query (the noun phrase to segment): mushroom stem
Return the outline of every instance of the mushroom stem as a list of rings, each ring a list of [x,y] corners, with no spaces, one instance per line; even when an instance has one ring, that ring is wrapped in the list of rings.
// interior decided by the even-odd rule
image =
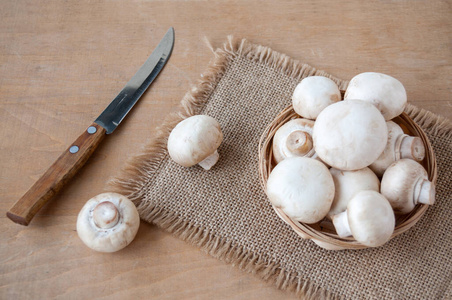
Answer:
[[[215,150],[215,152],[209,156],[205,158],[205,159],[198,163],[200,166],[206,170],[210,170],[217,162],[219,159],[219,155],[217,150]]]
[[[429,205],[433,205],[435,201],[435,186],[430,181],[423,179],[419,179],[415,186],[415,193],[413,193],[413,200],[415,204],[421,203]]]
[[[100,203],[94,208],[93,213],[93,220],[97,227],[104,229],[108,229],[114,227],[118,223],[119,219],[119,213],[117,208],[111,201],[105,201]]]
[[[349,225],[347,211],[345,211],[340,213],[333,216],[332,217],[333,224],[339,237],[344,238],[352,235],[351,230]]]
[[[424,159],[425,155],[425,148],[422,142],[422,141],[419,137],[415,137],[404,134],[401,138],[402,138],[400,145],[400,153],[401,159],[405,158],[412,159],[417,161],[421,161]]]
[[[286,141],[286,145],[290,152],[294,153],[301,156],[305,155],[310,151],[313,149],[313,145],[312,138],[308,133],[300,130],[296,130],[289,134]]]

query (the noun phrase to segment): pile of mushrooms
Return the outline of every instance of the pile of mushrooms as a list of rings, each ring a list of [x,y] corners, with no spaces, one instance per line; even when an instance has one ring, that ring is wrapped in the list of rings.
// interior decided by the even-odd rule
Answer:
[[[295,88],[292,99],[293,109],[299,116],[280,127],[273,137],[273,158],[276,165],[268,177],[266,193],[272,204],[294,220],[308,224],[320,222],[332,222],[339,238],[353,237],[357,242],[369,247],[377,247],[386,243],[392,236],[396,223],[396,214],[409,214],[417,204],[433,204],[435,200],[435,184],[429,181],[426,170],[420,163],[424,158],[425,150],[421,138],[407,135],[393,119],[402,113],[407,103],[407,97],[405,89],[401,82],[386,74],[368,72],[359,74],[350,81],[343,100],[341,102],[339,88],[333,80],[320,76],[313,76],[303,79]]]

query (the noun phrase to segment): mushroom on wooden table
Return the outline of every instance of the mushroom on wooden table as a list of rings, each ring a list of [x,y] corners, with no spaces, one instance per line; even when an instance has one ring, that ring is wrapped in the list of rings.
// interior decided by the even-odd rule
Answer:
[[[140,220],[138,212],[134,204],[126,196],[116,193],[109,192],[100,194],[88,200],[79,213],[77,220],[77,233],[86,246],[94,250],[101,252],[115,252],[122,249],[131,243],[137,233],[140,224]]]

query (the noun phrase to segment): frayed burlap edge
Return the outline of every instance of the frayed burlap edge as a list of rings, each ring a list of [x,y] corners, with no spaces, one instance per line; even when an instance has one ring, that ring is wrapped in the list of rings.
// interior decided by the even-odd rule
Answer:
[[[128,160],[125,167],[117,177],[109,181],[107,189],[127,195],[136,205],[142,219],[157,226],[202,249],[213,257],[234,265],[267,281],[273,282],[280,289],[295,292],[295,294],[306,299],[339,299],[340,297],[318,286],[297,274],[283,268],[275,262],[268,258],[254,253],[239,245],[235,245],[223,238],[216,236],[207,230],[181,219],[176,215],[152,204],[144,200],[145,187],[148,182],[158,170],[161,163],[168,155],[166,147],[168,136],[177,123],[190,116],[200,114],[211,94],[232,60],[240,56],[266,65],[286,75],[299,80],[308,76],[318,75],[328,77],[337,83],[341,91],[346,89],[348,82],[339,79],[323,71],[316,69],[266,47],[249,43],[246,39],[240,40],[228,36],[228,41],[224,44],[223,48],[213,51],[214,57],[199,82],[182,99],[179,112],[171,114],[157,130],[150,142],[143,148],[142,153]],[[448,119],[436,116],[432,113],[408,104],[405,112],[422,127],[436,134],[449,137],[452,133],[452,124]]]
[[[410,117],[414,121],[425,130],[434,136],[444,138],[448,138],[452,137],[452,124],[451,120],[433,113],[424,109],[419,108],[410,104],[408,104],[405,111]]]

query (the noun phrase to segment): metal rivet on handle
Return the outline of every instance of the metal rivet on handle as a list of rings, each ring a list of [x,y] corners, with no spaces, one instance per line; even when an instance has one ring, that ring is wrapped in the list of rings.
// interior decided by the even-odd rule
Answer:
[[[71,146],[69,150],[70,153],[74,153],[73,154],[78,152],[79,151],[79,147],[74,145],[75,146]]]
[[[87,132],[90,134],[94,134],[97,130],[97,128],[93,126],[89,126],[91,127],[88,127]]]

